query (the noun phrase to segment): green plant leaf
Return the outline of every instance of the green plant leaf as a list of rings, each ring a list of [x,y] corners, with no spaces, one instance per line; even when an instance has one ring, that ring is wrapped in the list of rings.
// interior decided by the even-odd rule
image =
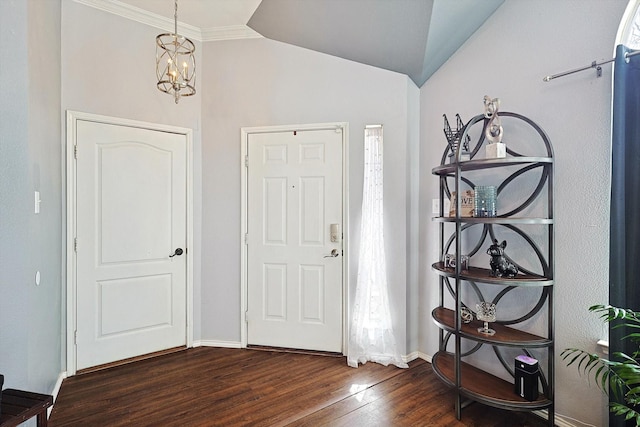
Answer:
[[[605,394],[612,393],[618,401],[623,397],[626,404],[615,402],[610,403],[610,411],[619,416],[624,416],[626,420],[634,419],[637,426],[640,426],[640,413],[632,408],[640,406],[640,347],[630,355],[620,352],[616,352],[611,355],[613,361],[595,354],[591,354],[581,349],[569,348],[561,352],[561,356],[567,366],[574,365],[580,375],[586,375],[594,378],[596,384]],[[590,311],[596,313],[604,322],[611,322],[617,320],[623,320],[612,325],[612,329],[625,328],[630,332],[621,339],[640,344],[640,316],[640,312],[608,305],[599,304],[589,307]]]

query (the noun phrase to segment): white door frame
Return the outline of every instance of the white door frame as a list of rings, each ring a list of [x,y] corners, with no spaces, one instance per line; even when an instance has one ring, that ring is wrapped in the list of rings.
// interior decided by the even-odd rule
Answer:
[[[192,129],[166,125],[105,116],[75,111],[67,110],[66,115],[66,372],[67,376],[75,375],[77,366],[75,337],[77,326],[77,315],[76,296],[77,288],[75,240],[76,236],[77,206],[76,194],[77,182],[75,154],[77,142],[77,124],[79,120],[166,132],[184,135],[186,139],[187,148],[186,183],[186,236],[188,251],[193,249],[193,133]],[[193,347],[193,253],[186,260],[186,347]]]
[[[249,137],[251,134],[335,129],[342,129],[342,183],[342,226],[343,236],[342,247],[345,254],[341,257],[342,267],[342,294],[343,302],[342,325],[342,351],[346,356],[348,341],[349,297],[349,271],[348,267],[349,251],[348,241],[349,231],[348,179],[349,175],[348,148],[348,123],[344,122],[328,123],[255,127],[241,127],[241,232],[240,236],[241,250],[241,347],[246,348],[248,344],[246,314],[248,307],[248,288],[247,271],[248,267],[247,248],[245,237],[248,231],[248,216],[247,203],[248,191],[247,158]]]

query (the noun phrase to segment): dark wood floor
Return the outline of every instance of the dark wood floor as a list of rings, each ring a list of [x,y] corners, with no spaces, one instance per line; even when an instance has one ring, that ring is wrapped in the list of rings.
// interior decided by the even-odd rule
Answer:
[[[453,409],[453,395],[434,375],[429,364],[421,360],[412,361],[409,370],[369,363],[356,369],[348,367],[344,358],[242,349],[229,349],[200,347],[69,378],[64,380],[49,421],[50,427],[73,426],[379,426],[463,426],[486,427],[545,426],[543,422],[531,414],[507,412],[477,404],[465,408],[461,421],[456,421]]]

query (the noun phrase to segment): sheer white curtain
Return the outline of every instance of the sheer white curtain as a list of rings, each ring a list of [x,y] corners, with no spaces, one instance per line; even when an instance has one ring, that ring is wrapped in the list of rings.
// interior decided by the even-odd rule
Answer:
[[[367,127],[365,131],[365,158],[360,247],[356,293],[351,322],[347,362],[349,366],[356,367],[361,363],[371,361],[385,365],[393,364],[402,368],[408,367],[399,354],[396,345],[392,327],[390,309],[388,298],[383,226],[383,152],[382,127]]]

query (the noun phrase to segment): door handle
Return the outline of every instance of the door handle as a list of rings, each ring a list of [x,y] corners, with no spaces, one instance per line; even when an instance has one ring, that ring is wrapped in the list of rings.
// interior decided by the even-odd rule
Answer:
[[[339,253],[338,249],[333,249],[329,255],[324,256],[324,258],[331,257],[336,257],[340,254]]]
[[[175,256],[179,256],[183,254],[184,252],[182,248],[177,248],[172,255],[169,256],[170,258]]]

